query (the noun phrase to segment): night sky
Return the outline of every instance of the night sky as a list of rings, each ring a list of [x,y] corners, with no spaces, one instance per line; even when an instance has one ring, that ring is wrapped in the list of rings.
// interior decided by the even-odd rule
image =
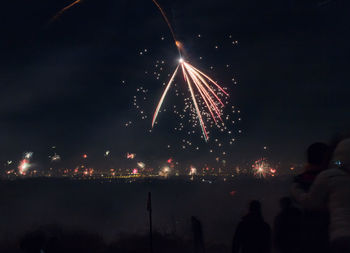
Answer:
[[[191,138],[200,149],[196,151],[177,149],[182,135],[171,130],[176,121],[169,111],[161,113],[156,126],[150,134],[151,117],[142,120],[133,106],[133,97],[140,86],[149,90],[144,108],[145,113],[152,114],[163,89],[162,83],[170,79],[166,76],[175,69],[178,57],[171,35],[160,13],[151,0],[147,1],[87,0],[69,10],[53,23],[47,24],[52,16],[71,1],[18,0],[3,2],[0,11],[0,163],[10,160],[19,161],[24,151],[33,151],[36,162],[45,165],[54,145],[64,164],[75,165],[83,153],[87,153],[96,167],[104,161],[104,151],[110,150],[115,163],[122,163],[127,152],[134,152],[141,161],[160,161],[172,157],[179,161],[213,163],[217,154],[208,155],[208,145],[200,137],[199,128]],[[350,29],[349,4],[344,1],[291,0],[287,1],[231,0],[204,1],[196,0],[158,0],[167,13],[179,40],[183,43],[187,53],[186,58],[201,69],[205,70],[230,91],[230,102],[241,111],[242,121],[235,125],[235,143],[225,147],[227,160],[237,162],[267,156],[274,160],[287,162],[302,159],[306,146],[315,141],[327,141],[337,132],[346,131],[350,125],[349,108],[350,80],[348,68]],[[164,69],[159,81],[152,75],[156,60],[165,60]],[[173,99],[174,92],[169,92],[168,106],[175,104],[180,107],[182,103]],[[181,87],[183,80],[179,77],[175,82]],[[128,121],[133,121],[129,128],[124,126]],[[238,84],[233,84],[232,77],[238,79]],[[236,39],[239,44],[231,45]]]

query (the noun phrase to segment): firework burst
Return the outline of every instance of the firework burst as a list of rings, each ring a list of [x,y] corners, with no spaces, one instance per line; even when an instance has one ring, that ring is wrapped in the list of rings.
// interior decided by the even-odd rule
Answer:
[[[184,79],[188,87],[194,107],[205,141],[207,141],[209,137],[202,115],[207,115],[207,111],[213,120],[217,125],[218,120],[222,121],[222,109],[224,104],[213,87],[215,87],[226,96],[230,95],[210,77],[183,59],[181,54],[182,44],[177,40],[172,27],[165,13],[159,4],[154,0],[153,1],[159,9],[165,20],[171,32],[180,56],[179,63],[172,75],[159,101],[153,116],[152,127],[154,126],[160,109],[177,73],[179,68],[181,68]],[[198,104],[200,99],[206,109],[206,112],[200,109]]]
[[[268,176],[275,176],[276,170],[277,169],[272,168],[265,158],[262,158],[258,160],[254,162],[254,163],[252,166],[254,175],[261,178],[265,178]]]

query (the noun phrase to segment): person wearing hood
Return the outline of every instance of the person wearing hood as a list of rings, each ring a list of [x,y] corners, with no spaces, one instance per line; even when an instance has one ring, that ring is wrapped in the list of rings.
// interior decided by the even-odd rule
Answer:
[[[252,200],[249,205],[249,211],[247,215],[243,217],[241,222],[238,224],[233,240],[232,249],[232,253],[239,253],[237,252],[246,253],[269,253],[271,249],[271,231],[270,227],[264,220],[261,211],[261,203],[256,200]]]
[[[300,245],[300,251],[310,253],[329,253],[329,234],[328,230],[329,222],[329,215],[327,210],[310,210],[303,208],[303,213],[302,218],[300,221],[301,228],[300,237],[301,240]],[[309,146],[307,150],[307,163],[304,168],[304,172],[296,176],[294,180],[295,187],[300,188],[304,191],[308,191],[319,174],[326,169],[329,162],[330,147],[326,143],[316,142]]]
[[[294,183],[292,189],[292,194],[296,201],[305,208],[311,210],[318,210],[327,209],[330,215],[330,222],[329,229],[331,249],[331,253],[341,253],[350,252],[350,139],[345,139],[338,144],[333,154],[332,161],[334,165],[330,168],[320,173],[316,178],[308,192]]]
[[[329,153],[330,147],[325,143],[320,142],[316,142],[309,146],[307,150],[307,163],[304,167],[304,172],[298,175],[294,178],[294,182],[299,184],[305,191],[308,191],[318,174],[327,168],[329,160]]]

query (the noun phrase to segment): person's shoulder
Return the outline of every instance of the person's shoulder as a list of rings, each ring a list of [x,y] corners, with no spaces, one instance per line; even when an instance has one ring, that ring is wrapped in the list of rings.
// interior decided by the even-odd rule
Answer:
[[[331,169],[327,169],[321,172],[318,177],[327,178],[335,176],[344,174],[344,172],[338,168],[329,168]]]

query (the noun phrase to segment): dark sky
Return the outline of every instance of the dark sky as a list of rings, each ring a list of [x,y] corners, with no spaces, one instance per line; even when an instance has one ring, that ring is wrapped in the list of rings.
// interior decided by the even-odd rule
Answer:
[[[212,163],[216,155],[208,156],[208,145],[203,142],[198,131],[196,143],[202,149],[195,151],[167,150],[165,145],[178,146],[181,136],[170,131],[175,121],[164,117],[159,119],[157,127],[149,134],[151,119],[141,121],[131,103],[137,87],[142,86],[149,90],[145,112],[151,115],[163,88],[162,83],[168,80],[165,74],[158,80],[145,75],[144,70],[152,71],[156,59],[165,59],[166,73],[170,73],[176,66],[177,53],[166,25],[152,1],[87,0],[66,12],[55,22],[48,25],[50,18],[60,9],[72,1],[17,0],[3,2],[0,11],[0,88],[0,163],[10,160],[20,160],[24,151],[34,151],[36,162],[43,165],[52,151],[51,146],[57,146],[57,151],[67,165],[75,165],[83,153],[88,153],[95,164],[102,163],[104,150],[111,150],[116,163],[122,162],[126,152],[136,152],[139,160],[160,161],[171,156],[180,161],[186,160]],[[236,127],[243,132],[237,136],[235,144],[226,148],[228,160],[237,162],[265,155],[275,160],[290,161],[302,158],[307,145],[315,141],[329,140],[336,132],[348,130],[349,124],[350,93],[348,69],[350,28],[349,4],[344,1],[290,0],[286,1],[232,0],[202,1],[198,0],[178,1],[158,0],[167,13],[178,37],[184,43],[188,58],[202,69],[215,68],[210,74],[224,84],[228,83],[231,103],[241,110],[242,122]],[[228,49],[225,45],[232,40],[239,40],[239,45]],[[240,81],[235,87],[230,81],[233,75]],[[229,71],[222,71],[227,62],[231,67]],[[149,51],[143,56],[138,53],[145,48]],[[133,122],[131,127],[124,127],[127,121]],[[220,45],[218,52],[213,50],[214,45]],[[199,55],[204,56],[203,62],[198,60]],[[263,151],[264,146],[268,146],[268,151]]]

